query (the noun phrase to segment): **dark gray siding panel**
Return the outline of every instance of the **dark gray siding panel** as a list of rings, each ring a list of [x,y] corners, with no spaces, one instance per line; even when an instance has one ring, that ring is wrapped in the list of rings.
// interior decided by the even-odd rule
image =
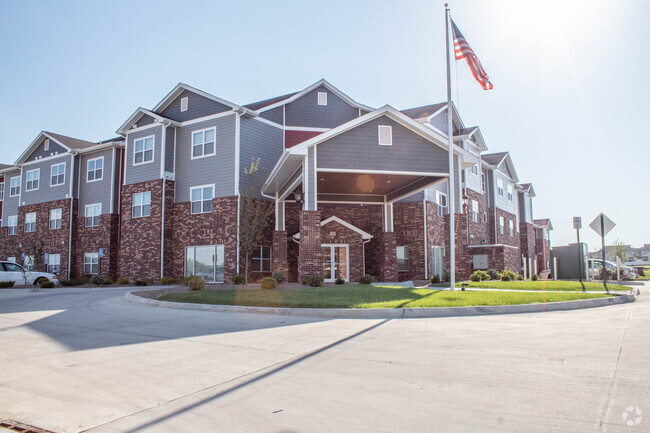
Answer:
[[[254,119],[241,118],[241,125],[240,150],[240,183],[247,179],[243,169],[249,166],[254,159],[260,158],[260,167],[264,169],[264,177],[266,178],[273,169],[283,152],[283,130]]]
[[[116,149],[115,154],[115,174],[114,178],[113,213],[118,214],[120,213],[120,199],[122,179],[122,165],[123,149]]]
[[[346,102],[324,87],[325,86],[321,86],[293,102],[285,106],[286,126],[293,126],[328,128],[333,128],[349,121],[359,116],[359,109],[351,106]],[[328,94],[327,99],[327,105],[322,106],[317,103],[317,96],[318,92],[325,92]]]
[[[415,172],[448,173],[448,158],[446,150],[436,145],[385,116],[382,116],[328,140],[318,145],[318,168],[325,168],[406,171]],[[392,146],[378,145],[378,125],[392,125]]]
[[[175,133],[176,129],[173,127],[166,127],[166,138],[165,147],[166,145],[165,154],[165,171],[173,173],[174,171],[174,155]]]
[[[20,177],[20,171],[16,170],[5,174],[4,180],[5,184],[5,190],[2,213],[2,230],[5,230],[6,234],[7,220],[7,216],[13,216],[18,215],[19,200],[19,196],[10,197],[10,190],[11,178]],[[20,234],[20,227],[19,232]]]
[[[283,125],[284,111],[284,106],[280,106],[275,108],[261,113],[259,117],[272,121],[281,125]]]
[[[37,160],[40,156],[40,158],[44,158],[59,154],[66,153],[67,150],[50,139],[49,142],[49,150],[46,151],[44,148],[44,143],[46,138],[42,138],[37,147],[29,156],[26,161],[26,162]]]
[[[102,214],[110,214],[110,208],[111,185],[113,165],[113,149],[104,150],[104,151],[81,155],[80,162],[80,183],[79,206],[79,216],[85,216],[85,206],[91,204],[102,203]],[[103,175],[102,180],[87,182],[87,173],[88,161],[97,158],[103,158]]]
[[[424,198],[424,193],[425,192],[421,191],[403,199],[398,201],[399,202],[413,202],[422,201]]]
[[[160,114],[163,116],[176,121],[182,122],[215,114],[227,111],[232,110],[230,106],[222,104],[213,100],[189,91],[185,89],[181,94],[174,99]],[[188,96],[188,107],[187,111],[181,112],[181,99]]]
[[[70,191],[70,160],[71,162],[70,154],[62,154],[61,156],[30,164],[23,167],[24,173],[31,170],[40,169],[40,173],[39,188],[34,191],[27,191],[25,187],[26,181],[26,174],[22,180],[22,196],[21,201],[28,205],[53,201],[68,198]],[[65,183],[62,185],[50,186],[51,178],[51,166],[65,162]]]
[[[215,197],[226,197],[235,195],[235,146],[236,114],[226,116],[178,128],[176,138],[176,177],[175,202],[186,202],[190,200],[189,192],[191,187],[200,185],[215,184]],[[216,155],[191,160],[191,136],[193,131],[209,128],[216,125]]]
[[[503,175],[500,171],[496,170],[497,171],[493,171],[495,179],[495,199],[496,207],[506,211],[516,216],[516,211],[515,200],[516,194],[514,190],[514,184],[507,177]],[[497,183],[500,178],[503,182],[504,196],[497,195],[498,188]],[[508,190],[507,192],[508,185],[513,185],[513,201],[508,200]]]
[[[448,123],[446,117],[446,111],[444,111],[439,114],[431,119],[430,122],[433,126],[446,134],[448,131]]]
[[[152,117],[145,114],[138,119],[136,123],[137,127],[141,127],[154,123],[155,119]]]
[[[126,173],[125,184],[133,184],[153,180],[160,179],[161,156],[162,148],[162,125],[161,125],[130,133],[127,135],[126,153]],[[134,140],[154,135],[154,157],[153,162],[133,166],[133,160]]]
[[[478,174],[473,174],[470,169],[464,169],[465,179],[465,183],[466,187],[478,193],[482,193],[481,179],[481,175],[480,166],[479,167]]]

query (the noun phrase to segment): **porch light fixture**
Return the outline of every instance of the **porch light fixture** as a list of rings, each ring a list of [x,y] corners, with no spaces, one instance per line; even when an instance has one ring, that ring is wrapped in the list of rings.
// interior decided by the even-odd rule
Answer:
[[[303,201],[304,197],[302,192],[296,192],[294,195],[294,196],[296,203],[300,204],[304,202]]]

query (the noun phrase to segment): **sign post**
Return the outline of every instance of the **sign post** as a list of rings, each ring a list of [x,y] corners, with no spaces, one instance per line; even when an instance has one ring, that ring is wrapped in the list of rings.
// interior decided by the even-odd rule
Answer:
[[[594,231],[601,236],[602,252],[602,271],[603,283],[608,294],[609,292],[606,282],[607,278],[606,256],[605,243],[605,235],[610,232],[615,225],[616,224],[612,221],[601,212],[590,224],[590,228]]]
[[[580,230],[582,226],[581,217],[573,217],[573,226],[576,230],[577,237],[578,251],[580,267],[579,272],[579,280],[581,284],[584,293],[585,287],[583,283],[584,260],[582,248],[580,242],[580,234],[579,230]]]

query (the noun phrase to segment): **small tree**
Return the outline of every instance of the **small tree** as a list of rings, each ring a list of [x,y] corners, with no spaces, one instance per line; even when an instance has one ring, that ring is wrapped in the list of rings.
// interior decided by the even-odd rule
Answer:
[[[45,265],[44,260],[44,244],[42,240],[40,240],[38,246],[33,247],[31,254],[34,258],[32,264],[34,271],[42,272],[48,269],[44,269]]]
[[[622,263],[626,261],[627,252],[629,248],[629,246],[624,244],[623,242],[618,239],[617,239],[614,244],[611,248],[611,252],[614,258],[619,257]]]
[[[245,176],[241,181],[240,185],[239,216],[239,237],[240,249],[245,258],[245,284],[248,284],[248,268],[250,256],[254,248],[262,242],[265,229],[270,222],[270,218],[273,213],[273,208],[265,201],[258,196],[265,178],[264,173],[264,168],[260,166],[260,158],[253,158],[250,166],[244,169]]]

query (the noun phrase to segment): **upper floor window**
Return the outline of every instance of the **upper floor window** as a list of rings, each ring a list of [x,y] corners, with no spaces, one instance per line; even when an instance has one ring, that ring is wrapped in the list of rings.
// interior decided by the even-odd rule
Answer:
[[[54,209],[50,210],[49,227],[50,230],[59,229],[61,228],[62,220],[62,210],[63,209],[59,208],[58,209]]]
[[[398,272],[407,272],[409,269],[409,246],[396,246],[396,252],[398,268]]]
[[[208,213],[212,212],[212,202],[214,191],[214,185],[209,185],[205,186],[194,187],[190,189],[191,203],[191,213],[193,214]]]
[[[0,200],[1,202],[4,198],[4,182],[0,182]]]
[[[35,212],[25,213],[25,218],[24,231],[27,232],[35,232],[36,226],[36,214]]]
[[[65,172],[66,164],[65,162],[57,164],[51,166],[51,186],[62,185],[65,183]]]
[[[103,156],[98,158],[90,159],[87,163],[87,182],[99,181],[103,179],[103,164],[104,160]]]
[[[100,225],[100,218],[102,207],[101,202],[96,204],[86,205],[85,210],[85,227],[95,227]]]
[[[44,151],[48,151],[49,149],[50,140],[49,139],[45,139],[44,142]]]
[[[187,111],[188,109],[188,97],[183,97],[182,99],[181,97],[180,111],[183,112]]]
[[[476,176],[478,176],[479,172],[479,170],[478,165],[473,165],[470,169],[471,173]]]
[[[14,216],[8,216],[7,220],[8,230],[8,235],[16,235],[17,233],[18,218],[15,214]]]
[[[514,236],[514,227],[513,220],[509,220],[509,234],[510,236]]]
[[[392,127],[389,125],[379,125],[378,128],[378,144],[381,145],[388,145],[388,146],[392,145]]]
[[[327,105],[327,92],[318,92],[318,105],[325,106]]]
[[[478,201],[474,200],[472,200],[472,221],[475,222],[479,222],[479,205]]]
[[[20,193],[20,177],[12,177],[10,181],[10,197],[14,197],[19,195]]]
[[[271,272],[271,247],[267,246],[260,246],[255,248],[252,252],[252,256],[253,272]]]
[[[504,196],[503,181],[502,179],[498,179],[497,182],[497,189],[498,195],[502,197]]]
[[[39,188],[40,173],[40,169],[33,169],[35,170],[30,170],[26,172],[26,191],[31,191],[38,190]]]
[[[504,218],[503,216],[499,216],[499,226],[500,234],[504,234],[505,230],[504,222]]]
[[[146,191],[148,192],[136,193],[133,195],[132,216],[134,218],[146,217],[150,216],[151,200],[151,191]]]
[[[513,201],[513,185],[509,184],[507,186],[508,199],[509,201]]]
[[[481,184],[482,192],[485,193],[486,189],[486,180],[485,175],[483,172],[481,175]]]
[[[47,272],[57,275],[60,273],[60,261],[61,257],[60,254],[48,254],[47,267]]]
[[[152,162],[154,157],[154,136],[134,140],[134,156],[133,165],[143,164],[148,162]]]
[[[214,127],[208,129],[192,132],[192,159],[213,155],[216,153],[215,142],[216,128]]]
[[[445,213],[446,215],[447,209],[447,195],[443,193],[439,192],[438,192],[437,196],[438,212],[439,216],[443,217]]]

